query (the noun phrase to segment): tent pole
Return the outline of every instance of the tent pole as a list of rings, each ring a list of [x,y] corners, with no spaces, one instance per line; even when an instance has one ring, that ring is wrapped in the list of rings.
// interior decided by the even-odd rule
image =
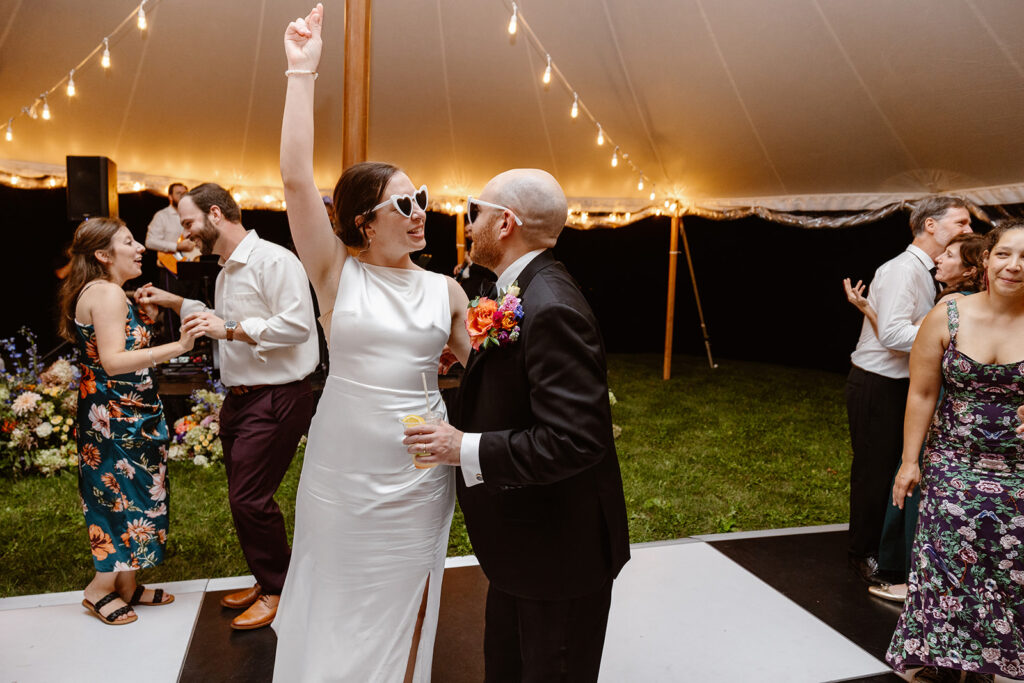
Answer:
[[[684,226],[680,224],[680,230],[694,294],[698,314],[705,347],[710,368],[714,370],[718,365],[714,363],[711,350],[710,340],[704,316],[690,250]]]
[[[457,258],[457,263],[461,265],[464,261],[465,251],[465,232],[464,213],[460,211],[456,215],[456,236]]]
[[[368,118],[370,89],[369,85],[371,46],[370,34],[371,13],[370,0],[347,0],[345,4],[345,34],[344,55],[342,168],[367,160]]]
[[[673,214],[671,218],[669,261],[669,277],[667,297],[667,301],[663,371],[663,381],[671,378],[671,369],[675,300],[678,245],[678,240],[680,221],[678,214]]]

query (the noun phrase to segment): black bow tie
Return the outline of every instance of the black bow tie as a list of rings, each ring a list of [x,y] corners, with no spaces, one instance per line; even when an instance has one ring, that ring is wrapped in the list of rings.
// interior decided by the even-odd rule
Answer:
[[[496,281],[485,281],[481,283],[480,291],[480,295],[492,299],[496,299],[497,295],[497,290]]]

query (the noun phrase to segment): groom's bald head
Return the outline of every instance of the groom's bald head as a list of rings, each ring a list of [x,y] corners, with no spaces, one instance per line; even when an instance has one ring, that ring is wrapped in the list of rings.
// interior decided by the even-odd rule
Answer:
[[[480,196],[484,200],[507,207],[523,221],[521,229],[523,241],[533,248],[553,247],[567,219],[567,201],[563,190],[552,175],[540,169],[513,169],[495,176],[485,187]]]

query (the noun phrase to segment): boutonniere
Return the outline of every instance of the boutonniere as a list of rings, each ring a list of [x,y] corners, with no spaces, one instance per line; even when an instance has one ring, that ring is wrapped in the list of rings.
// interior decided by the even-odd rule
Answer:
[[[492,346],[506,346],[517,341],[520,335],[520,325],[525,315],[519,297],[520,289],[514,281],[504,292],[499,293],[499,302],[487,297],[477,297],[470,301],[466,321],[466,327],[474,350],[482,350]]]

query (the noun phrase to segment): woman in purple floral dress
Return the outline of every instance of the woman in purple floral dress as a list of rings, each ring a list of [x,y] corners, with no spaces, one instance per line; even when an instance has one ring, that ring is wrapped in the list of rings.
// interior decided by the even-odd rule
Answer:
[[[913,678],[918,681],[959,681],[963,670],[967,681],[992,681],[994,673],[1013,678],[1024,675],[1024,440],[1015,433],[1018,406],[1024,403],[1024,222],[995,229],[990,235],[986,267],[988,291],[937,306],[923,321],[911,354],[911,384],[906,415],[903,460],[893,491],[893,503],[900,506],[918,482],[921,486],[921,501],[906,602],[886,658],[898,672],[923,665]],[[921,474],[917,459],[927,431]],[[940,406],[933,410],[941,385],[946,391]]]

